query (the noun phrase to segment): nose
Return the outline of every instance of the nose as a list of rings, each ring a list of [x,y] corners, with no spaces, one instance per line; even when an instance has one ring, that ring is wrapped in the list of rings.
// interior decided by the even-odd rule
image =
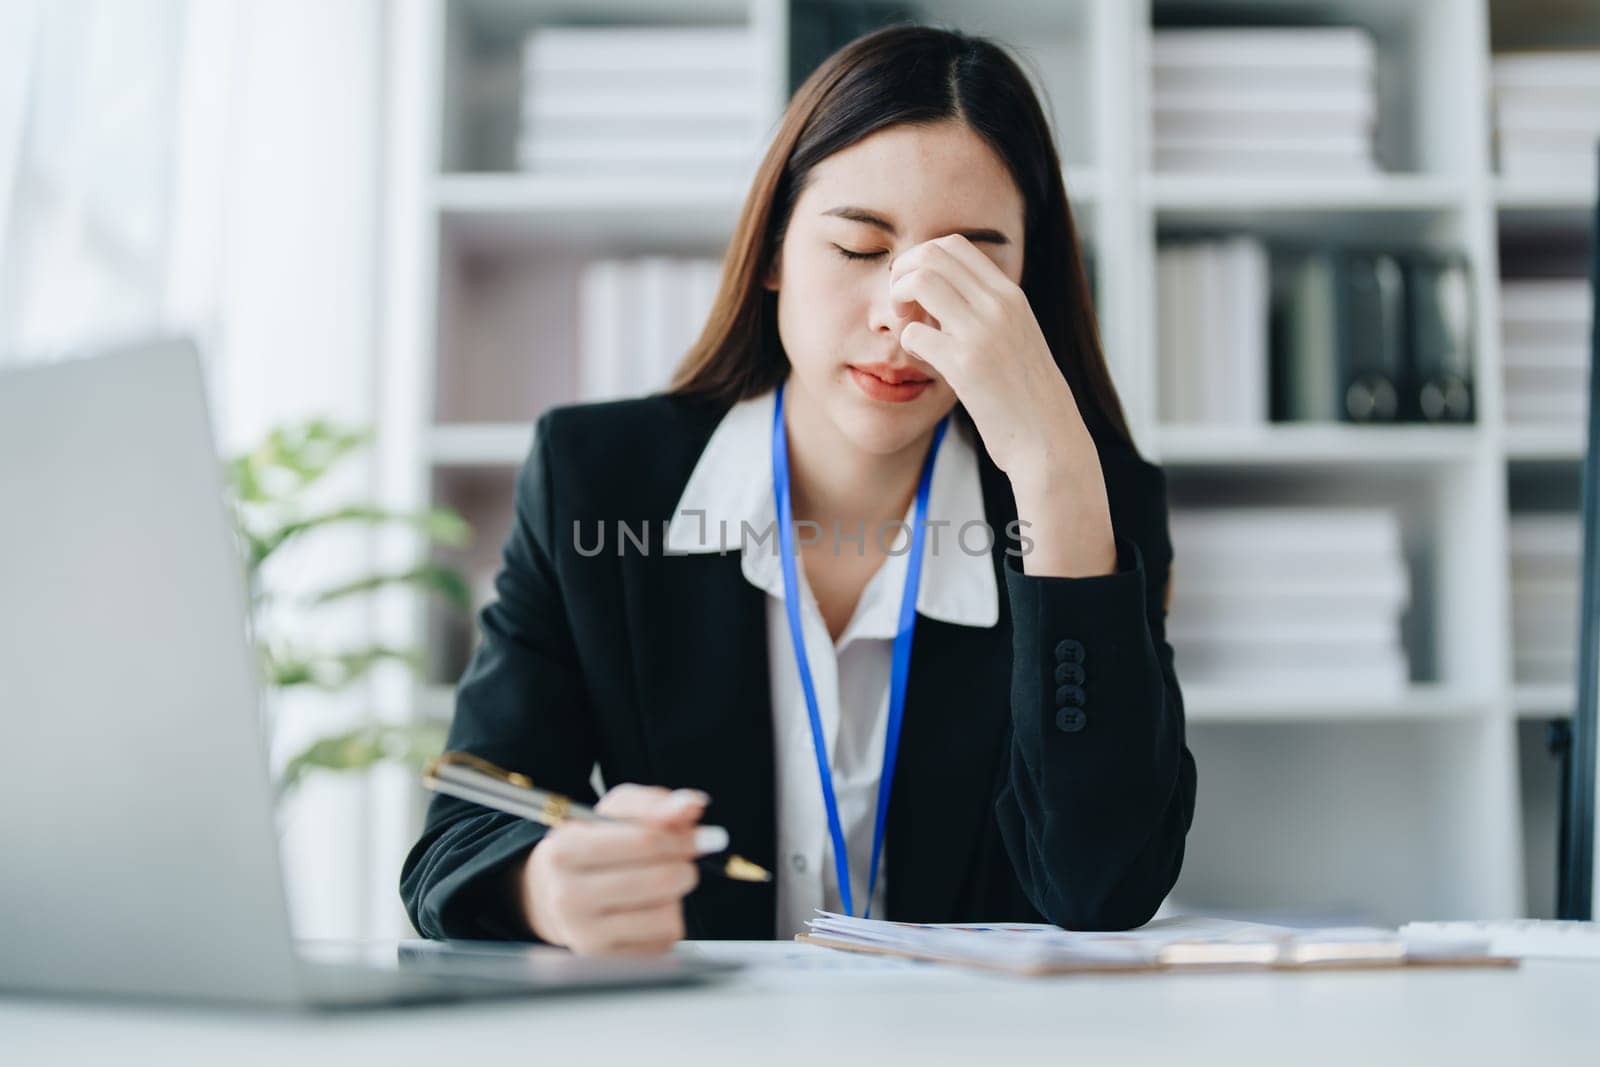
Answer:
[[[912,322],[922,322],[939,329],[939,321],[926,312],[921,305],[913,301],[897,302],[890,297],[890,276],[887,270],[875,283],[876,287],[869,308],[869,326],[875,332],[897,338],[905,326]]]

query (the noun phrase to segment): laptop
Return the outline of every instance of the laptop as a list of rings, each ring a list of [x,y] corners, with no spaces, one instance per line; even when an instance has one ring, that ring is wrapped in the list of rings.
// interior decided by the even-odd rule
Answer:
[[[344,952],[310,951],[292,939],[281,873],[259,699],[259,664],[248,640],[244,580],[210,428],[198,353],[186,339],[162,339],[74,360],[0,373],[0,740],[7,768],[0,778],[0,991],[235,1002],[278,1007],[340,1007],[695,982],[734,969],[726,962],[668,956],[644,959],[586,959],[552,947],[480,942],[426,943]]]

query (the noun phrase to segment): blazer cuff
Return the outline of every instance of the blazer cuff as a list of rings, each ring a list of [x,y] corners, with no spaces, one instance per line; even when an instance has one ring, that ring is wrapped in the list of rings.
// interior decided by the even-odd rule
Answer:
[[[1075,577],[1029,575],[1023,569],[1021,556],[1006,552],[1004,559],[1005,577],[1015,619],[1023,618],[1023,612],[1047,611],[1049,617],[1043,621],[1058,622],[1065,611],[1078,612],[1084,609],[1118,609],[1140,622],[1144,616],[1144,562],[1137,543],[1120,533],[1113,533],[1117,559],[1112,574]],[[1081,627],[1082,621],[1081,617],[1064,620],[1070,625]]]
[[[1013,705],[1020,718],[1015,726],[1043,739],[1098,734],[1095,721],[1098,711],[1110,715],[1129,693],[1125,672],[1148,661],[1143,654],[1149,642],[1144,559],[1137,544],[1121,534],[1114,535],[1118,563],[1113,574],[1078,577],[1040,576],[1023,573],[1019,557],[1007,554],[1003,567],[1013,619]]]
[[[523,858],[544,835],[546,827],[521,819],[516,819],[503,827],[488,840],[465,862],[437,881],[422,900],[422,925],[437,930],[442,938],[529,941],[538,940],[515,913],[515,903],[500,893],[500,875],[509,867]]]

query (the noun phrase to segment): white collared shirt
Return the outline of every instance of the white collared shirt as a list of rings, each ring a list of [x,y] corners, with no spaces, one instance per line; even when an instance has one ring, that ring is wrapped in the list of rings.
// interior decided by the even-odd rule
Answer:
[[[672,552],[739,551],[745,579],[767,593],[767,624],[777,783],[777,938],[791,939],[818,908],[843,911],[807,710],[786,613],[771,470],[774,391],[734,404],[716,428],[689,479],[669,523],[666,548]],[[908,535],[915,513],[915,500],[904,515],[905,527],[885,539],[891,553],[868,582],[837,643],[832,641],[802,566],[796,569],[803,593],[801,620],[848,856],[853,901],[859,916],[866,896],[888,712],[892,652],[906,576]],[[986,534],[974,527],[958,541],[964,523],[986,521],[976,453],[964,426],[952,418],[936,460],[929,492],[927,533],[916,605],[919,616],[975,627],[991,627],[998,621],[998,591]],[[885,918],[885,865],[882,858],[870,913]],[[823,530],[820,544],[833,545],[833,531]],[[851,542],[840,540],[838,551],[851,551]]]

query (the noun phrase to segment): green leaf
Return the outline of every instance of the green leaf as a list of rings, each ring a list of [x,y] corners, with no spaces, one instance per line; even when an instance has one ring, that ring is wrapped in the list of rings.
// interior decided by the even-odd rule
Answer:
[[[423,656],[418,650],[376,645],[367,648],[324,654],[305,654],[273,649],[264,650],[263,657],[266,676],[270,685],[279,688],[307,686],[329,691],[340,691],[382,662],[397,661],[404,663],[415,673],[420,673],[425,665]]]
[[[252,538],[253,561],[257,566],[285,543],[317,528],[346,523],[382,524],[404,524],[416,527],[432,542],[452,547],[461,547],[471,542],[472,529],[454,510],[447,508],[433,508],[421,513],[407,513],[365,505],[345,505],[330,511],[287,522],[268,532],[257,531]]]
[[[344,772],[364,770],[383,762],[399,762],[417,771],[442,751],[446,740],[446,726],[441,723],[426,721],[395,724],[383,723],[366,725],[320,738],[289,759],[279,779],[278,788],[280,798],[300,784],[309,773],[318,770]]]
[[[310,603],[315,607],[353,596],[372,592],[390,585],[414,585],[436,594],[460,611],[465,612],[471,609],[471,592],[469,583],[458,570],[430,562],[401,572],[370,575],[329,589],[315,596]]]
[[[341,460],[369,442],[371,432],[342,428],[323,418],[313,418],[273,429],[255,449],[229,461],[224,468],[228,481],[238,499],[245,504],[270,504],[293,496],[321,478]]]

